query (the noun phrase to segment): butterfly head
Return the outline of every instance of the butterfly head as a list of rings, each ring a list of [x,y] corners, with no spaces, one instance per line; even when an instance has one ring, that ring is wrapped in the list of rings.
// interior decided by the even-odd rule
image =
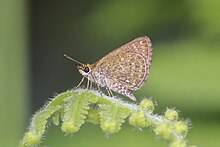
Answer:
[[[78,64],[76,66],[80,73],[81,74],[86,77],[91,73],[92,69],[94,66],[94,64],[84,64],[70,57],[65,54],[64,55],[65,57],[75,62],[76,63]]]
[[[89,64],[81,64],[76,66],[80,73],[81,74],[84,76],[88,76],[88,74],[90,74],[92,70],[92,66]]]

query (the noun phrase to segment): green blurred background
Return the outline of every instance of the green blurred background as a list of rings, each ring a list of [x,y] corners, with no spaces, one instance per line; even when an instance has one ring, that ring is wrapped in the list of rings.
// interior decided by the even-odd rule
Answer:
[[[181,111],[181,116],[192,121],[192,129],[188,135],[189,143],[204,147],[213,147],[220,146],[220,48],[220,0],[184,0],[180,1],[172,0],[115,0],[107,1],[95,0],[91,1],[87,0],[76,1],[71,0],[0,0],[0,7],[0,105],[0,146],[9,147],[17,146],[24,132],[33,113],[41,108],[48,98],[73,87],[79,82],[81,77],[73,63],[62,57],[65,53],[84,63],[93,63],[114,49],[137,37],[147,35],[152,39],[154,56],[148,83],[134,94],[138,97],[151,96],[159,103],[158,113],[163,113],[166,107],[175,107]],[[122,146],[131,147],[136,146],[143,147],[147,146],[166,147],[167,143],[160,140],[149,130],[140,131],[126,124],[119,133],[106,137],[98,126],[87,124],[82,127],[80,131],[72,136],[64,136],[59,127],[52,127],[47,131],[45,141],[41,146],[59,147],[64,146],[75,146],[82,147],[86,146],[107,147],[113,146],[117,147]]]

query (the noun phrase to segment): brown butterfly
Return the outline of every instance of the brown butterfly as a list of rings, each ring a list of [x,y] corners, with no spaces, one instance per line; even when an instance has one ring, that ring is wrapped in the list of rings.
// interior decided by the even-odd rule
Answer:
[[[95,63],[91,64],[83,64],[71,58],[64,54],[64,56],[72,60],[77,63],[78,63],[77,67],[79,71],[83,76],[82,80],[77,87],[82,83],[85,77],[88,79],[87,88],[88,89],[90,84],[92,87],[92,82],[96,83],[98,86],[105,87],[110,95],[113,96],[111,90],[126,96],[130,98],[131,100],[136,101],[136,99],[132,92],[133,91],[137,90],[145,84],[147,80],[152,60],[152,45],[150,40],[147,36],[143,36],[135,39],[124,45],[114,50],[99,60]]]

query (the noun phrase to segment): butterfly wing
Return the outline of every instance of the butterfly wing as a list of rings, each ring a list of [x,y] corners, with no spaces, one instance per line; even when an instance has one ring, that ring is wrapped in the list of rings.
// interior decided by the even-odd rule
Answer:
[[[151,64],[152,58],[152,51],[151,42],[149,38],[145,36],[146,37],[140,37],[122,46],[115,50],[114,50],[102,58],[102,59],[95,63],[95,67],[96,67],[94,71],[97,71],[105,76],[106,79],[115,79],[113,80],[122,83],[127,89],[132,90],[136,90],[140,88],[146,81],[149,74],[149,69]]]

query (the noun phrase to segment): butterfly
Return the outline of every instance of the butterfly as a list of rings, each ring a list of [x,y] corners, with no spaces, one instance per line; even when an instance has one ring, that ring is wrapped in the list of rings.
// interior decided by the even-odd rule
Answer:
[[[77,87],[83,82],[84,78],[88,78],[87,89],[88,89],[90,84],[92,87],[92,83],[96,83],[98,87],[106,87],[107,91],[108,91],[109,95],[113,96],[112,91],[119,93],[130,98],[131,100],[136,101],[136,97],[133,95],[132,91],[138,90],[140,88],[145,84],[148,78],[151,64],[152,60],[152,45],[150,40],[147,36],[143,36],[135,39],[109,53],[102,58],[96,62],[92,64],[84,64],[64,54],[64,56],[73,61],[79,65],[76,66],[80,73],[83,77],[81,81]]]

